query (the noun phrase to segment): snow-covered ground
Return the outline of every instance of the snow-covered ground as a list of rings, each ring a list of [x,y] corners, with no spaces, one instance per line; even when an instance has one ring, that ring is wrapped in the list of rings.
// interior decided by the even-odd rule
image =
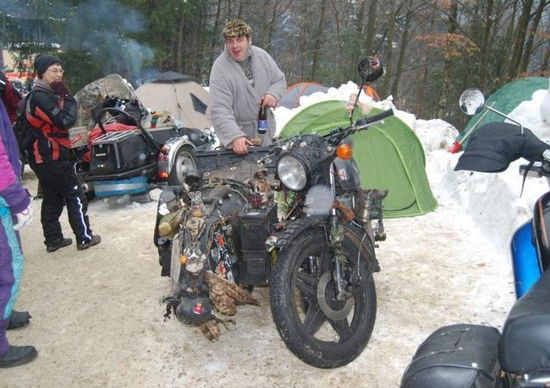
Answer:
[[[165,307],[158,300],[170,292],[169,279],[159,277],[160,267],[152,240],[156,203],[126,204],[122,201],[92,201],[89,213],[94,232],[103,236],[102,243],[85,251],[77,251],[73,245],[52,253],[45,253],[39,220],[35,219],[21,234],[27,263],[16,308],[30,310],[33,316],[31,324],[25,329],[8,332],[10,342],[16,345],[33,344],[40,353],[36,361],[12,370],[0,370],[0,386],[13,387],[95,386],[118,387],[156,386],[233,387],[397,387],[403,372],[420,342],[431,332],[442,325],[461,322],[501,326],[515,298],[508,244],[513,230],[530,218],[534,201],[548,188],[542,180],[529,179],[520,198],[521,182],[516,162],[505,172],[498,174],[473,173],[453,170],[459,155],[447,153],[457,134],[457,130],[442,120],[422,120],[409,113],[397,110],[397,114],[415,131],[425,148],[427,176],[440,206],[424,216],[386,220],[387,238],[376,251],[382,271],[375,274],[378,310],[374,332],[366,349],[353,363],[334,370],[320,370],[306,365],[289,352],[280,338],[271,318],[268,288],[253,290],[262,306],[241,306],[235,316],[236,326],[230,331],[223,330],[219,342],[211,343],[194,327],[186,326],[174,319],[164,320]],[[550,124],[542,122],[540,107],[545,91],[538,91],[513,112],[512,116],[543,137],[550,133]],[[335,98],[346,100],[357,91],[352,82],[326,93],[302,98],[302,107],[323,99]],[[279,129],[296,112],[279,107],[275,112]],[[32,193],[36,193],[36,178],[27,169],[24,180]],[[63,215],[62,224],[66,235],[71,236],[67,220]],[[34,214],[39,215],[40,201],[33,201]]]

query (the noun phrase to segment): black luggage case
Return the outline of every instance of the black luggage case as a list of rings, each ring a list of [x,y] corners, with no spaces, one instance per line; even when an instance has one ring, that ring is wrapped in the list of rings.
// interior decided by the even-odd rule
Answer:
[[[241,215],[239,219],[239,225],[240,247],[241,259],[238,265],[239,281],[247,285],[265,285],[269,283],[271,271],[271,261],[270,256],[266,249],[265,243],[267,238],[271,233],[273,227],[277,221],[277,207],[274,205],[268,208],[252,209],[247,213]]]
[[[136,169],[151,163],[150,148],[139,131],[121,131],[117,132],[110,132],[100,136],[92,142],[92,154],[90,162],[90,176],[96,176],[116,174]]]
[[[498,366],[497,359],[497,349],[500,333],[496,328],[486,326],[469,324],[458,324],[440,328],[430,335],[418,348],[403,376],[401,382],[401,388],[436,388],[440,387],[449,388],[486,388],[493,387]]]

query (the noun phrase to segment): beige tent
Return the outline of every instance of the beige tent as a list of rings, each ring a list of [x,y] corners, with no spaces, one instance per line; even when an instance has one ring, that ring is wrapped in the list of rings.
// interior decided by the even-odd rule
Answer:
[[[189,76],[173,72],[166,72],[158,75],[151,79],[147,80],[134,92],[143,105],[154,111],[161,112],[168,112],[182,125],[186,127],[202,129],[211,127],[209,116],[209,93]]]

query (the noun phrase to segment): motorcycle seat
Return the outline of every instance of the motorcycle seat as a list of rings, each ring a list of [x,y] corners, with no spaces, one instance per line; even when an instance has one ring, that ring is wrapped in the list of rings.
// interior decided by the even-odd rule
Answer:
[[[546,369],[550,369],[550,271],[547,271],[529,291],[518,300],[514,304],[506,319],[499,345],[499,359],[501,367],[505,372],[520,374],[533,373]]]

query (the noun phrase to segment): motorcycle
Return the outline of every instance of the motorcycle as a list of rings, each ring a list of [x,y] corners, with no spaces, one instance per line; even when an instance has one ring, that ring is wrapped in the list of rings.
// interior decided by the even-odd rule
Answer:
[[[401,387],[550,387],[550,310],[548,302],[550,295],[550,271],[546,271],[549,262],[548,249],[549,233],[546,220],[550,205],[550,191],[536,200],[533,219],[523,226],[514,234],[511,245],[516,293],[518,297],[507,317],[501,332],[495,327],[471,324],[459,324],[443,327],[435,331],[418,347],[401,380]],[[550,178],[550,145],[542,141],[531,131],[496,109],[484,105],[484,95],[477,89],[468,89],[460,97],[460,107],[465,113],[473,115],[485,108],[505,117],[511,122],[485,124],[476,130],[454,169],[484,172],[501,172],[507,169],[510,163],[521,157],[529,161],[528,165],[519,166],[522,175]]]
[[[231,150],[202,151],[196,152],[198,171],[188,173],[185,187],[166,187],[160,197],[154,238],[164,275],[170,275],[174,293],[164,299],[167,305],[166,318],[173,312],[182,322],[199,326],[209,340],[216,340],[221,333],[217,322],[228,323],[221,315],[234,315],[238,304],[259,304],[249,291],[258,286],[269,286],[272,316],[281,337],[290,351],[306,363],[319,368],[335,368],[346,364],[357,358],[369,341],[376,319],[376,296],[373,272],[380,270],[374,249],[377,242],[385,239],[381,204],[388,191],[360,188],[358,170],[352,158],[351,134],[365,130],[394,113],[391,109],[377,115],[360,119],[346,127],[338,127],[325,134],[304,134],[276,141],[271,147],[251,147],[247,155],[236,155]],[[358,65],[364,83],[372,79],[373,61],[365,60]]]
[[[478,89],[468,89],[461,96],[460,105],[464,112],[471,115],[478,113],[483,109],[491,110],[512,122],[496,123],[490,123],[480,127],[468,143],[468,147],[460,158],[455,169],[483,172],[501,172],[507,169],[510,163],[521,157],[528,160],[531,164],[520,166],[520,172],[524,177],[541,178],[546,178],[550,186],[550,146],[538,138],[534,133],[503,113],[489,106],[485,106],[483,94]],[[550,191],[540,197],[535,203],[533,211],[533,218],[518,229],[513,235],[511,245],[515,290],[518,298],[522,297],[536,282],[547,268],[550,261],[546,234],[545,215],[550,207]]]
[[[75,166],[75,172],[85,192],[92,193],[97,197],[106,197],[146,192],[151,186],[165,183],[174,185],[183,183],[187,171],[196,168],[195,149],[211,149],[215,141],[214,137],[210,131],[174,126],[146,129],[141,125],[140,112],[132,115],[131,102],[112,97],[97,106],[94,112],[98,126],[89,133],[90,144],[85,143],[73,148],[77,159]]]

